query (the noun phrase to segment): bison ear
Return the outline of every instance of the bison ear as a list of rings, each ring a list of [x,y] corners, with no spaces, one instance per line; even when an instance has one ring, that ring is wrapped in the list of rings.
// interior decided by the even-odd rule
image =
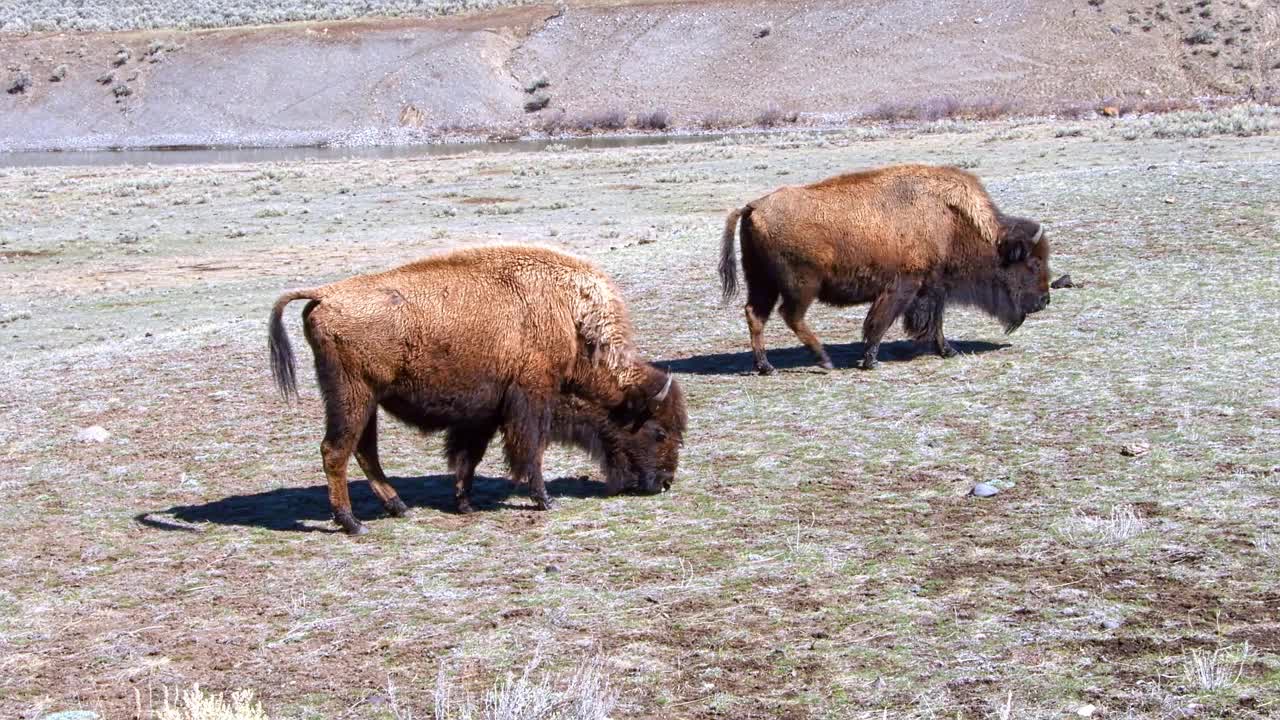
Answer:
[[[621,426],[629,426],[632,432],[637,432],[651,416],[650,401],[648,394],[642,385],[630,388],[626,391],[622,403],[613,410],[612,415],[615,422]]]
[[[1031,253],[1033,248],[1043,236],[1043,229],[1038,222],[1022,218],[1013,218],[1006,230],[1000,244],[1001,261],[1005,266],[1025,261]]]
[[[630,424],[632,432],[638,432],[646,421],[655,415],[670,394],[674,377],[669,373],[657,371],[648,374],[648,380],[638,384],[626,391],[623,402],[615,411],[620,424]]]

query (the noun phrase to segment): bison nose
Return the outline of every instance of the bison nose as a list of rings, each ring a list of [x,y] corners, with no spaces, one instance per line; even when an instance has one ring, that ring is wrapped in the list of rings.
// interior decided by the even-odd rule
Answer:
[[[1041,299],[1041,308],[1047,307],[1051,301],[1051,297],[1049,293],[1045,293]]]

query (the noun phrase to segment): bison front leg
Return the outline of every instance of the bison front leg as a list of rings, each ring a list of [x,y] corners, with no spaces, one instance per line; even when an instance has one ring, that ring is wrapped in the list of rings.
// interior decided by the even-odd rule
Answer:
[[[530,496],[539,510],[550,510],[553,504],[547,493],[542,473],[542,458],[550,437],[552,412],[551,402],[521,391],[510,391],[507,404],[507,417],[503,427],[504,447],[508,463],[514,481],[528,483]]]
[[[865,346],[861,367],[866,370],[874,369],[879,363],[877,357],[881,342],[886,332],[909,305],[920,289],[921,281],[917,279],[906,279],[900,278],[879,294],[873,302],[864,321],[863,334]]]
[[[943,302],[939,302],[934,320],[933,341],[936,352],[943,358],[949,358],[959,355],[958,351],[946,340],[943,330],[943,320],[945,305]]]
[[[903,317],[904,330],[917,342],[929,344],[941,357],[948,358],[957,355],[957,351],[946,341],[943,330],[943,325],[945,306],[945,294],[939,290],[926,288],[920,292],[905,311]]]
[[[455,474],[455,497],[457,512],[461,514],[468,514],[474,512],[470,499],[475,470],[481,461],[497,428],[451,428],[446,435],[446,455],[450,467]]]

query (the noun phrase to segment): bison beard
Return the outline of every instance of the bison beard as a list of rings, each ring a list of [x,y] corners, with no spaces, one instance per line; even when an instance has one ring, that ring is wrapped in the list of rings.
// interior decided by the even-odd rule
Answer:
[[[379,274],[360,276],[317,288],[286,293],[275,303],[269,322],[269,347],[274,378],[284,395],[296,394],[294,359],[281,318],[286,305],[296,299],[311,299],[303,313],[306,336],[314,354],[317,379],[325,404],[326,432],[320,448],[335,522],[352,535],[365,531],[351,511],[346,472],[352,453],[389,514],[400,517],[407,509],[379,465],[376,407],[425,432],[445,430],[445,454],[454,476],[458,511],[471,513],[470,492],[475,471],[494,436],[501,432],[506,458],[514,479],[526,483],[539,509],[551,507],[540,467],[544,450],[551,441],[584,447],[605,469],[609,494],[628,489],[659,493],[673,481],[686,422],[682,391],[667,373],[634,359],[630,322],[616,288],[598,270],[578,258],[540,247],[494,246],[447,253]]]
[[[1036,221],[1000,214],[977,178],[957,168],[903,165],[838,176],[806,186],[783,188],[730,213],[724,226],[719,269],[724,301],[730,300],[738,290],[735,238],[739,241],[747,295],[744,307],[756,368],[762,375],[774,372],[764,350],[763,331],[776,305],[788,326],[827,370],[834,367],[822,344],[804,318],[814,300],[838,306],[871,303],[863,327],[864,349],[862,368],[875,368],[881,338],[900,316],[907,334],[946,357],[957,354],[943,336],[944,309],[951,304],[972,305],[999,320],[1008,333],[1019,328],[1027,315],[1043,309],[1049,302],[1049,245]]]

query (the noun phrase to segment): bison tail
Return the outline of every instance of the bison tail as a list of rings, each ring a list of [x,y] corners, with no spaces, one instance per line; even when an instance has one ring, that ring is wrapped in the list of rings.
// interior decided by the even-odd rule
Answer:
[[[735,209],[727,216],[722,236],[721,256],[719,267],[719,273],[722,285],[722,302],[727,303],[737,294],[737,260],[735,250],[735,233],[739,220],[747,209]]]
[[[298,396],[294,355],[282,319],[284,309],[290,302],[300,299],[319,299],[315,290],[299,290],[284,294],[276,301],[269,318],[269,346],[271,369],[276,386],[285,400]]]

